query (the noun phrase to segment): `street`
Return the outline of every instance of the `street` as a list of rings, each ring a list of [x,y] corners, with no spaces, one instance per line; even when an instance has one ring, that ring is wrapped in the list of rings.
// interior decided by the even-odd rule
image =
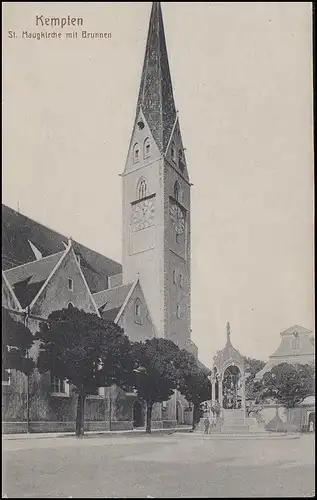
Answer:
[[[172,434],[172,435],[89,437],[79,440],[74,437],[10,440],[3,439],[3,478],[2,493],[9,498],[72,498],[159,497],[272,497],[295,496],[309,497],[314,496],[314,435],[304,435],[297,439],[214,440],[207,437],[190,434]]]

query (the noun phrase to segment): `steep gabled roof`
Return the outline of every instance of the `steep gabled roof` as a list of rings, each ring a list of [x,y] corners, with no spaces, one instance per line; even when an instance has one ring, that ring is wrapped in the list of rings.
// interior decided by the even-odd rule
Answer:
[[[64,254],[66,250],[64,252],[60,252],[43,258],[8,270],[3,273],[11,286],[23,309],[30,304],[41,288],[52,271]]]
[[[176,118],[176,109],[174,100],[172,83],[170,73],[164,28],[160,2],[153,2],[151,13],[145,54],[142,73],[136,112],[136,119],[138,119],[139,112],[141,108],[158,147],[162,154],[165,152],[169,141]]]
[[[134,282],[127,284],[119,286],[104,290],[100,292],[93,294],[93,298],[96,304],[97,308],[103,312],[117,308],[121,308]]]
[[[61,234],[54,231],[16,211],[9,207],[2,205],[2,265],[5,270],[30,262],[34,261],[34,254],[30,242],[39,250],[44,257],[64,251],[67,244],[68,238]],[[80,257],[81,268],[89,287],[92,292],[97,292],[108,287],[108,277],[122,272],[122,265],[73,240],[73,248],[76,255]]]

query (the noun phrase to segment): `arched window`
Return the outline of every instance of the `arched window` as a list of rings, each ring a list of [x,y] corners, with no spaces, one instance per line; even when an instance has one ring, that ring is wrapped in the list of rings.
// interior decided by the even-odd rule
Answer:
[[[74,305],[70,300],[67,304],[67,308],[73,308],[74,306]]]
[[[174,141],[171,144],[171,154],[172,160],[176,161],[176,147]]]
[[[144,142],[144,149],[143,154],[145,159],[146,158],[150,157],[151,153],[151,148],[150,139],[148,138],[146,138]]]
[[[147,196],[147,185],[145,179],[142,178],[138,183],[137,194],[138,199],[141,199]]]
[[[140,317],[141,315],[141,302],[139,298],[138,297],[135,301],[134,308],[134,312],[136,317]]]
[[[140,157],[140,151],[139,144],[137,143],[135,143],[133,147],[133,162],[135,163],[139,161]]]
[[[174,197],[176,201],[181,202],[182,200],[182,192],[180,184],[178,181],[175,181],[174,188]]]
[[[176,270],[173,270],[173,283],[176,284],[176,279],[177,281],[176,274]]]

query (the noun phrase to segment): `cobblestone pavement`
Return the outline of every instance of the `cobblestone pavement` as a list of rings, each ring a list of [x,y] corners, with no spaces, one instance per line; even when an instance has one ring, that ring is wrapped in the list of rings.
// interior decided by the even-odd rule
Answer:
[[[9,498],[72,498],[165,497],[282,497],[293,496],[310,497],[315,495],[314,448],[314,435],[303,435],[298,439],[236,440],[216,441],[202,436],[198,438],[190,434],[152,435],[153,436],[91,437],[81,440],[71,437],[63,439],[50,438],[40,439],[3,440],[3,493]]]

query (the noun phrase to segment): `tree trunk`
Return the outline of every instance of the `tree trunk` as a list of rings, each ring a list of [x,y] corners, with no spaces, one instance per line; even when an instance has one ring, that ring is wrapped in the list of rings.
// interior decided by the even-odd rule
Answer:
[[[86,394],[78,393],[77,405],[76,426],[76,437],[81,438],[84,434],[84,416],[85,402],[85,398]]]
[[[192,430],[194,430],[196,426],[196,422],[198,415],[198,408],[196,404],[194,404],[193,407],[193,415],[192,426]]]
[[[147,402],[146,409],[146,433],[151,433],[151,423],[152,411],[153,403],[151,402]]]

